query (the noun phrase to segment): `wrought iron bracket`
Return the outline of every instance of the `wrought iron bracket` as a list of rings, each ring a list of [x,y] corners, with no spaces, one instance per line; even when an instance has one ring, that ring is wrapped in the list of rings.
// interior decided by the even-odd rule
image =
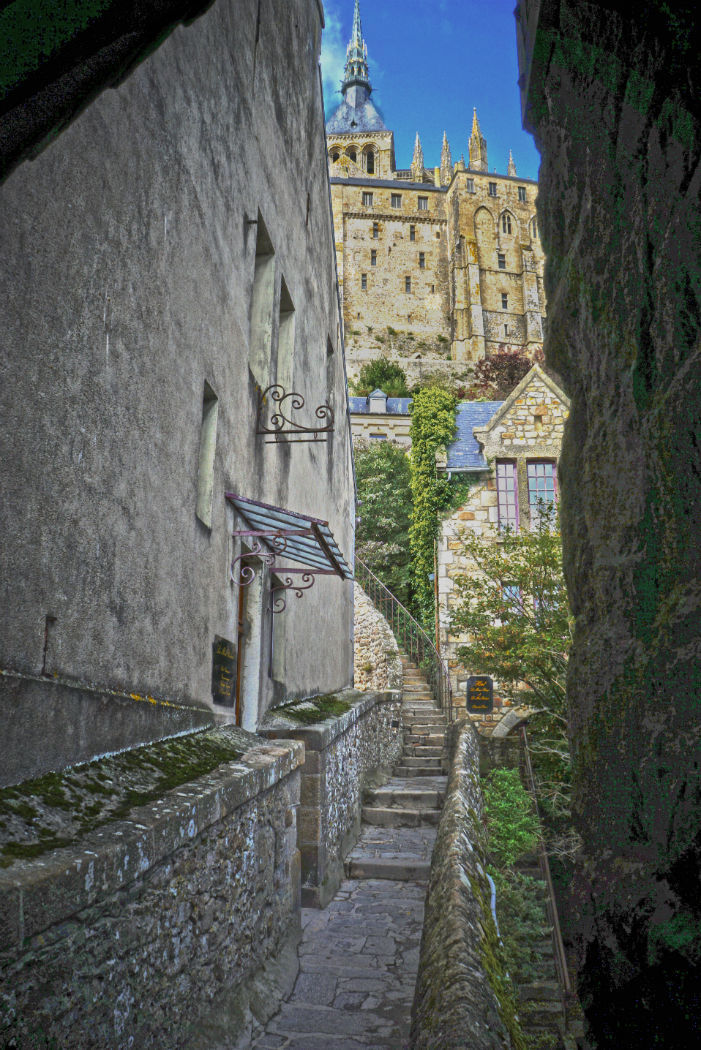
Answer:
[[[256,577],[256,566],[245,564],[247,559],[257,558],[282,582],[274,584],[271,588],[271,607],[273,613],[281,613],[286,607],[286,599],[282,596],[274,598],[277,591],[293,590],[296,597],[301,599],[303,592],[313,586],[317,575],[338,575],[334,569],[306,568],[283,566],[276,563],[276,559],[287,550],[289,538],[293,536],[307,536],[314,537],[314,530],[301,529],[254,530],[235,530],[234,536],[247,537],[251,547],[231,561],[231,581],[241,586],[249,586]],[[300,579],[295,581],[294,577],[299,575]]]
[[[328,434],[334,431],[334,413],[328,401],[320,405],[313,411],[316,419],[320,421],[318,426],[305,425],[292,418],[292,414],[304,408],[305,400],[301,394],[294,392],[286,392],[280,384],[274,384],[259,392],[259,399],[256,434],[266,436],[266,443],[287,443],[305,441],[326,441]]]

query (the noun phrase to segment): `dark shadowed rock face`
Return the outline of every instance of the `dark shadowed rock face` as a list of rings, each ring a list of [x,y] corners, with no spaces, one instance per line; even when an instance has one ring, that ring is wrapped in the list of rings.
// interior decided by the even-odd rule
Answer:
[[[520,4],[519,33],[526,33],[525,55],[533,58],[525,102],[528,121],[541,151],[539,218],[547,258],[546,285],[549,311],[546,359],[563,377],[572,405],[560,462],[566,570],[577,625],[568,684],[575,770],[575,810],[585,845],[578,883],[582,995],[593,1041],[600,1047],[698,1045],[701,1034],[701,896],[698,889],[701,872],[701,709],[698,700],[699,547],[699,396],[700,238],[699,15],[651,2],[637,6],[635,18],[598,6],[563,2],[556,13],[542,3],[536,32],[529,3]]]

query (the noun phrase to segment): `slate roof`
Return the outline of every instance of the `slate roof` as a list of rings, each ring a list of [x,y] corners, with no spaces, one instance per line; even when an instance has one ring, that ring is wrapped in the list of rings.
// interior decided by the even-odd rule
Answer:
[[[344,98],[326,122],[326,129],[327,133],[339,134],[353,132],[386,131],[387,129],[382,117],[372,101],[366,97],[360,104],[353,106]]]
[[[387,398],[387,415],[409,415],[409,407],[412,403],[412,398]],[[348,399],[351,414],[369,414],[368,398],[364,397],[356,397],[352,396]]]
[[[501,402],[463,402],[458,404],[456,414],[457,431],[455,441],[447,448],[447,470],[487,470],[488,465],[473,434],[473,428],[485,426],[505,402]]]

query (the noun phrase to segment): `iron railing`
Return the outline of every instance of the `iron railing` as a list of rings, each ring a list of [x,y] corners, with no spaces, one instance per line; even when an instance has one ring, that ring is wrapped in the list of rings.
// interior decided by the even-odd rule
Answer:
[[[401,650],[425,672],[436,705],[443,711],[450,722],[453,718],[452,689],[447,668],[430,637],[411,614],[395,596],[372,572],[363,562],[355,558],[355,577],[375,606],[384,616],[390,625]]]
[[[548,916],[552,931],[552,940],[558,978],[563,998],[563,1007],[572,990],[569,975],[566,956],[563,942],[548,858],[542,834],[538,835],[539,865],[546,885],[547,895],[546,903]],[[538,809],[536,784],[532,766],[525,723],[520,728],[527,785],[531,794],[540,826],[540,816]]]

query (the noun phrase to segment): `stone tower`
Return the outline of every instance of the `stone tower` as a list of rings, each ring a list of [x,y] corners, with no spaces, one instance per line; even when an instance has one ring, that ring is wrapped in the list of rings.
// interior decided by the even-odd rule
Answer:
[[[488,172],[487,153],[487,142],[481,132],[475,107],[473,114],[472,132],[469,141],[469,166],[472,171]]]

